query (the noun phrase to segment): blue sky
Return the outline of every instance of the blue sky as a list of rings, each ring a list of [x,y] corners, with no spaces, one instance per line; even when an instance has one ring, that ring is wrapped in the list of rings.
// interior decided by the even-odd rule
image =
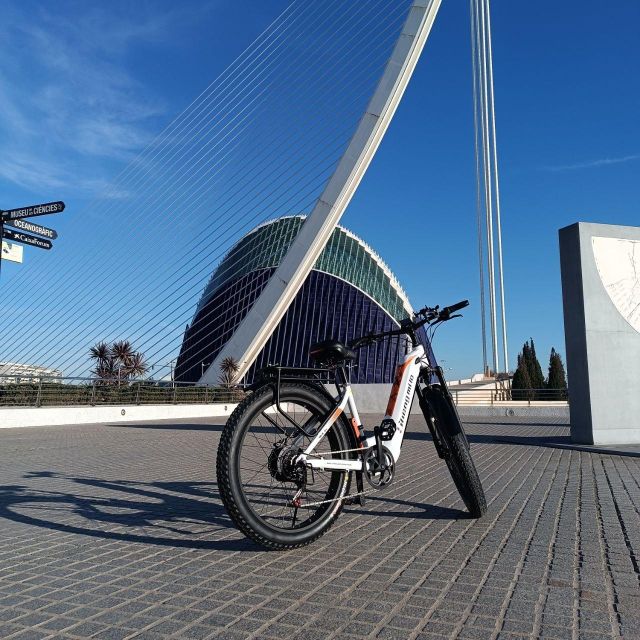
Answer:
[[[109,215],[103,205],[93,206],[97,196],[135,157],[178,114],[286,7],[286,2],[198,2],[56,2],[3,2],[0,24],[0,134],[4,151],[0,163],[4,208],[60,198],[68,203],[64,215],[39,220],[62,235],[51,255],[27,247],[24,266],[3,265],[3,285],[19,274],[35,304],[48,269],[59,260],[70,260],[78,251],[78,243],[100,246],[97,217]],[[557,229],[579,220],[636,225],[640,223],[640,135],[637,119],[640,96],[640,68],[637,40],[640,27],[640,3],[625,0],[603,5],[592,1],[539,2],[533,11],[530,4],[494,0],[492,10],[498,139],[500,160],[508,324],[511,366],[525,338],[534,337],[544,368],[551,345],[564,352]],[[398,276],[414,305],[470,299],[473,305],[465,317],[440,332],[435,348],[453,377],[465,376],[481,368],[475,216],[475,187],[468,3],[444,0],[425,51],[391,128],[342,222],[375,247]]]

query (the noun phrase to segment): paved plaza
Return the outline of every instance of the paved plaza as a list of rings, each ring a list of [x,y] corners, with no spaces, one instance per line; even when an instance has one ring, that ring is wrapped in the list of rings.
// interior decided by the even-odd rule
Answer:
[[[488,497],[489,512],[481,521],[468,520],[444,464],[437,457],[420,417],[413,417],[396,481],[386,492],[375,494],[364,507],[348,507],[330,532],[310,547],[286,553],[262,551],[233,528],[220,503],[215,482],[215,454],[221,426],[211,421],[81,426],[0,430],[0,639],[91,638],[120,640],[126,638],[384,638],[584,638],[640,638],[640,458],[633,455],[609,455],[567,448],[568,428],[565,424],[512,418],[501,421],[467,422],[473,452]]]

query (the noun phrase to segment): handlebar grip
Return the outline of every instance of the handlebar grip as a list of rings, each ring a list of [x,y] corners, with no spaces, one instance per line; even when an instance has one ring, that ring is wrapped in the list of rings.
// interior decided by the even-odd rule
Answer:
[[[461,300],[460,302],[456,302],[456,304],[452,304],[450,307],[446,307],[442,310],[444,311],[445,309],[450,313],[454,313],[459,310],[469,306],[469,301],[467,300]]]
[[[459,310],[470,305],[468,300],[463,300],[453,305],[446,307],[441,310],[441,315],[448,315],[454,313]]]

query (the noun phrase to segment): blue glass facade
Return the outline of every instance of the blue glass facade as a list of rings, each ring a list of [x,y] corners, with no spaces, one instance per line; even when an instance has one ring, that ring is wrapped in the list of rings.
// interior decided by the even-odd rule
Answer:
[[[354,338],[368,333],[388,330],[399,327],[399,320],[411,313],[406,297],[386,267],[366,245],[338,226],[327,249],[321,256],[272,335],[243,380],[251,384],[257,370],[269,364],[289,366],[312,366],[308,356],[309,347],[314,343],[331,337],[347,343]],[[279,261],[301,225],[300,218],[285,218],[254,230],[236,245],[215,271],[203,295],[192,322],[186,329],[175,371],[176,380],[195,382],[200,379],[203,369],[211,363],[245,317],[273,273]],[[377,344],[360,350],[357,365],[352,371],[352,383],[392,383],[397,364],[406,351],[406,340],[402,337],[391,337]],[[277,256],[270,256],[264,245],[272,243]],[[336,274],[350,274],[349,281]],[[338,252],[343,247],[342,264]]]
[[[265,346],[249,373],[251,378],[256,370],[268,364],[281,364],[289,366],[313,366],[307,355],[311,345],[327,338],[334,338],[346,343],[356,337],[372,331],[382,331],[398,328],[396,324],[382,308],[359,290],[348,283],[323,272],[312,271],[274,333]],[[357,365],[352,371],[352,381],[361,383],[372,382],[392,382],[398,359],[405,353],[405,340],[394,337],[375,345],[360,350]]]

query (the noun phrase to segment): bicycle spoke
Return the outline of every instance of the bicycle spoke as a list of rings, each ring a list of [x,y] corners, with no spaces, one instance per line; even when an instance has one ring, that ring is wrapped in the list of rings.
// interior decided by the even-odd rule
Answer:
[[[300,528],[314,519],[319,508],[306,508],[304,504],[323,501],[332,492],[332,479],[335,472],[305,471],[303,480],[294,482],[288,478],[279,478],[277,465],[282,463],[279,459],[280,452],[287,446],[302,451],[310,442],[310,438],[299,431],[273,406],[258,415],[246,431],[240,455],[239,468],[246,499],[262,519],[284,529]],[[312,434],[316,432],[324,418],[303,406],[289,402],[286,406],[289,417],[303,428],[305,432]],[[332,449],[326,435],[322,442],[323,449]],[[305,518],[300,518],[300,508],[304,508]]]

